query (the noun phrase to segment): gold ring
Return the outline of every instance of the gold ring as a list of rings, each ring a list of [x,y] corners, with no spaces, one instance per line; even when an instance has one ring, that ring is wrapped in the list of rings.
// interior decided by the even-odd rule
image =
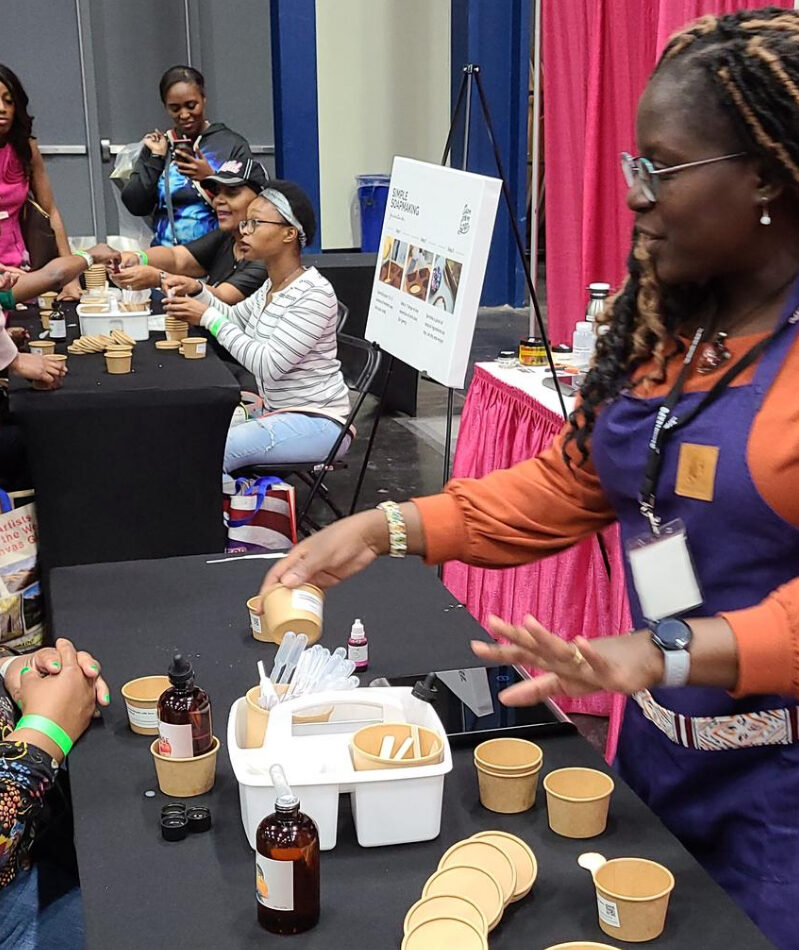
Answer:
[[[578,667],[582,665],[585,661],[585,659],[579,648],[575,645],[572,645],[573,653],[572,658],[574,662]]]

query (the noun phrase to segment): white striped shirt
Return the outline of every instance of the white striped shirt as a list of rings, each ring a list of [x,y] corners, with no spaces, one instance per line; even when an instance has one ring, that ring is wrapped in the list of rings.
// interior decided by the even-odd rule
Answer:
[[[210,305],[200,321],[207,329],[222,316],[225,321],[217,333],[217,339],[238,362],[253,373],[268,409],[318,411],[344,421],[350,409],[348,390],[343,378],[337,354],[336,330],[337,318],[337,299],[331,284],[312,266],[266,303],[272,285],[269,279],[251,296],[233,306],[224,303],[205,288],[196,298]]]

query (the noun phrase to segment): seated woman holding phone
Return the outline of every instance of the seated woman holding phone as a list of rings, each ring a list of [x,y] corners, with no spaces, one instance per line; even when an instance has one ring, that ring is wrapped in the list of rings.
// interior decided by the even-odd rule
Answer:
[[[266,281],[266,270],[261,262],[245,259],[241,253],[239,223],[246,218],[248,206],[266,185],[268,177],[262,166],[255,160],[229,160],[223,164],[217,173],[203,180],[202,185],[213,196],[212,203],[219,225],[217,229],[183,246],[150,248],[146,253],[147,264],[140,263],[140,252],[122,252],[120,271],[111,274],[113,281],[122,288],[137,290],[156,287],[180,295],[198,293],[201,288],[198,278],[206,277],[209,291],[225,303],[236,304],[256,291]]]
[[[247,140],[221,123],[210,123],[205,116],[206,100],[203,74],[190,66],[178,65],[170,68],[162,76],[159,87],[161,98],[173,127],[165,133],[157,129],[146,135],[139,158],[121,194],[122,201],[131,214],[142,217],[152,216],[154,234],[152,246],[186,244],[217,228],[217,219],[212,206],[212,197],[200,184],[231,159],[245,162],[252,157]],[[142,255],[140,263],[148,263]]]

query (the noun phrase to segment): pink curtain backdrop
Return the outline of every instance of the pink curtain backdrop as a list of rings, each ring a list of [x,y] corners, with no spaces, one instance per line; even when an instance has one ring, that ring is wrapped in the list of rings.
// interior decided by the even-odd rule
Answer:
[[[609,529],[604,533],[612,568],[612,579],[608,579],[596,540],[588,540],[561,554],[541,562],[511,569],[489,570],[451,562],[444,567],[443,582],[485,627],[490,613],[517,624],[529,613],[568,642],[580,634],[587,637],[609,636],[629,631],[631,624],[624,588],[624,573],[617,529]],[[526,394],[498,380],[477,366],[462,414],[452,477],[478,477],[535,456],[548,446],[562,427],[562,418]],[[558,700],[564,711],[611,716],[611,752],[615,752],[615,738],[623,704],[604,693],[582,698]]]
[[[625,204],[626,189],[619,168],[620,151],[636,152],[634,127],[637,102],[659,54],[671,34],[688,22],[710,12],[720,14],[773,5],[792,9],[793,0],[568,0],[542,0],[542,55],[546,193],[546,256],[548,327],[553,342],[571,342],[574,324],[584,316],[588,282],[606,280],[616,287],[624,276],[633,219]]]

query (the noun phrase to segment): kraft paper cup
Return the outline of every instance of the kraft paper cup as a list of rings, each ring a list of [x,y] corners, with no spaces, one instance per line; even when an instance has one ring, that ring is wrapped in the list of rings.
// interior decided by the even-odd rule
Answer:
[[[207,350],[207,340],[203,337],[188,337],[181,340],[181,351],[185,359],[200,359],[205,358]]]
[[[132,355],[133,349],[130,345],[116,343],[107,345],[105,349],[105,354],[112,353],[116,354],[118,353],[128,355]]]
[[[126,706],[129,724],[132,731],[141,735],[150,735],[157,736],[159,732],[158,726],[157,705],[158,700],[164,691],[170,687],[170,682],[167,676],[161,675],[152,675],[131,680],[124,685],[121,690]]]
[[[244,748],[260,748],[263,744],[270,712],[259,705],[260,685],[256,685],[248,690],[245,695],[246,711],[245,742]],[[288,684],[278,684],[275,688],[280,697],[288,690]]]
[[[500,847],[513,862],[516,870],[516,886],[512,899],[512,903],[521,900],[531,891],[537,877],[538,866],[535,855],[527,843],[515,835],[501,831],[485,831],[474,834],[473,839],[486,840]]]
[[[439,895],[462,895],[479,907],[487,920],[489,933],[499,923],[505,907],[500,886],[488,871],[479,868],[467,867],[451,867],[435,872],[424,885],[422,897],[426,898]]]
[[[475,763],[480,767],[495,773],[504,774],[524,773],[540,769],[543,758],[543,753],[539,746],[527,740],[515,738],[500,738],[488,740],[479,744],[474,750]]]
[[[404,936],[400,950],[441,950],[448,947],[458,947],[458,950],[489,950],[486,936],[468,922],[455,918],[435,918],[422,923]]]
[[[604,862],[600,855],[596,859],[596,864],[592,871],[597,900],[599,924],[604,933],[618,940],[632,942],[642,942],[655,939],[663,933],[670,895],[675,883],[672,873],[665,867],[655,862],[639,858],[618,858]]]
[[[262,619],[259,612],[261,597],[255,596],[246,601],[246,605],[250,620],[250,626],[253,637],[257,640],[265,640],[262,628]]]
[[[267,589],[261,601],[261,636],[255,638],[268,642],[280,643],[286,632],[291,631],[297,634],[305,633],[308,638],[308,644],[312,645],[320,639],[322,631],[324,594],[319,588],[309,584],[304,584],[295,589],[290,589],[278,583]]]
[[[478,780],[480,803],[488,810],[503,814],[516,814],[529,810],[535,803],[540,768],[527,772],[508,774],[490,772],[477,763]]]
[[[56,292],[45,292],[38,296],[38,305],[41,310],[51,311],[57,294]]]
[[[173,341],[180,343],[180,342],[185,336],[186,330],[181,328],[182,329],[172,329],[166,328],[166,336],[168,340]]]
[[[516,871],[514,862],[500,847],[485,840],[467,839],[457,843],[449,848],[442,857],[438,866],[439,870],[449,867],[474,867],[481,868],[489,872],[499,885],[503,895],[504,906],[508,905],[513,899],[516,886]]]
[[[354,769],[359,771],[383,769],[412,768],[439,763],[443,756],[443,740],[438,734],[427,728],[406,723],[382,723],[364,727],[353,734],[350,747]],[[405,740],[410,736],[416,742],[417,735],[419,755],[413,755],[413,744],[402,759],[393,758]],[[388,735],[393,739],[392,756],[384,757],[379,754],[384,740]]]
[[[50,330],[50,325],[51,311],[40,311],[40,319],[43,330]]]
[[[54,353],[56,344],[51,340],[32,340],[29,344],[29,348],[30,352],[42,355],[50,355]]]
[[[36,381],[33,381],[32,385],[32,389],[48,391],[51,387],[48,384]],[[53,359],[64,363],[65,367],[67,362],[67,356],[50,352],[47,355]]]
[[[107,371],[111,374],[125,374],[130,373],[132,362],[132,352],[125,353],[108,351],[105,355]]]
[[[157,750],[159,741],[157,737],[150,746],[155,765],[159,788],[164,794],[179,798],[191,797],[208,792],[214,786],[217,755],[220,745],[218,738],[214,737],[211,749],[202,755],[190,758],[177,758],[162,756]]]
[[[599,835],[605,831],[611,795],[614,789],[614,783],[610,776],[596,770],[578,767],[555,770],[544,778],[543,784],[546,792],[549,824],[551,830],[557,834],[571,838],[587,838]]]
[[[406,935],[427,921],[442,918],[453,918],[465,921],[470,924],[481,933],[487,936],[488,930],[488,923],[482,910],[472,900],[460,895],[446,895],[442,894],[420,899],[408,911],[404,920],[403,933]]]

